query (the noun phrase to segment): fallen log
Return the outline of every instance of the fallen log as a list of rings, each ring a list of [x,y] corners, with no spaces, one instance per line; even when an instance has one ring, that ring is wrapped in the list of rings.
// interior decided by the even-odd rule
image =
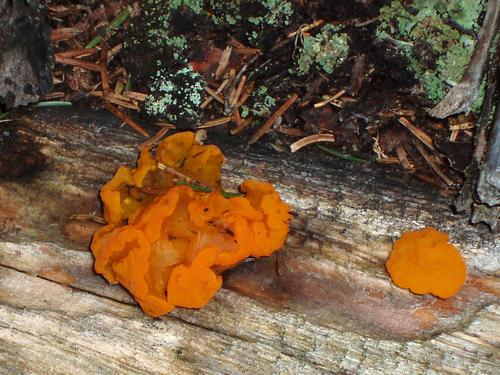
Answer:
[[[144,315],[124,288],[109,285],[92,271],[93,259],[87,245],[99,224],[82,218],[100,213],[97,191],[120,164],[134,164],[139,138],[121,127],[106,113],[72,108],[32,112],[7,126],[36,145],[46,161],[30,176],[0,181],[0,363],[14,373],[58,371],[68,373],[110,372],[141,373],[299,373],[306,374],[373,369],[403,373],[433,371],[441,372],[492,373],[497,367],[499,327],[498,235],[481,226],[469,226],[467,215],[454,215],[450,210],[451,199],[376,166],[362,167],[305,152],[292,155],[273,153],[259,146],[247,150],[234,138],[220,137],[209,140],[220,145],[228,159],[224,169],[226,189],[234,189],[243,178],[252,177],[272,182],[293,211],[292,229],[285,249],[272,257],[242,264],[225,275],[224,287],[203,310],[178,309],[158,320]],[[394,239],[403,231],[432,225],[446,231],[465,257],[469,272],[467,283],[457,296],[447,300],[415,295],[392,285],[383,266]]]

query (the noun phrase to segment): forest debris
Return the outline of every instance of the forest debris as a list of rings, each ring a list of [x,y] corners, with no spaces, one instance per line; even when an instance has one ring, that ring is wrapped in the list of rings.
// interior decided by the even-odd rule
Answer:
[[[65,94],[64,92],[51,92],[49,93],[48,93],[43,96],[43,100],[49,100],[62,98],[66,95]]]
[[[402,146],[398,146],[396,149],[397,156],[400,163],[405,170],[412,170],[413,168],[413,166],[407,157],[407,153],[405,148]]]
[[[100,68],[101,84],[104,95],[105,96],[109,95],[110,89],[109,82],[109,78],[107,66],[107,54],[108,50],[105,44],[103,42],[101,47],[100,54],[100,59],[99,64]]]
[[[229,82],[229,79],[225,79],[219,86],[216,91],[213,92],[216,94],[220,94],[225,87],[226,87]],[[211,96],[208,96],[201,105],[200,108],[204,109],[205,108],[215,99]]]
[[[148,95],[143,93],[131,91],[125,91],[123,94],[123,96],[140,101],[144,101],[147,99]]]
[[[220,58],[218,66],[215,74],[215,78],[216,80],[220,80],[226,71],[229,64],[230,58],[232,52],[232,48],[231,46],[227,46],[224,50]]]
[[[142,143],[138,146],[139,150],[142,150],[146,148],[154,146],[160,142],[161,140],[168,132],[171,129],[167,127],[162,127],[154,136]]]
[[[69,217],[70,220],[85,221],[91,221],[100,224],[106,224],[106,222],[102,216],[98,216],[94,214],[85,214],[81,213],[79,214],[74,214]]]
[[[233,108],[229,102],[229,98],[234,89],[235,91],[236,84],[247,69],[252,64],[256,61],[260,54],[254,55],[251,59],[242,66],[236,74],[232,69],[229,71],[229,75],[230,83],[226,90],[226,94],[225,98],[224,109],[225,114],[232,113]]]
[[[251,81],[247,86],[243,94],[239,100],[234,107],[236,108],[240,108],[241,106],[245,104],[245,103],[252,93],[255,87],[255,81]]]
[[[110,33],[121,25],[129,16],[132,12],[132,9],[128,4],[122,11],[118,13],[116,17],[112,20],[106,29],[106,33],[108,34]],[[84,47],[87,48],[91,48],[96,46],[103,40],[103,36],[97,35]]]
[[[99,50],[96,48],[90,48],[88,49],[73,49],[56,53],[55,52],[55,56],[58,56],[64,58],[64,57],[77,58],[89,56],[97,52]]]
[[[107,102],[103,103],[107,109],[117,117],[128,125],[140,134],[146,137],[149,137],[149,133],[147,132],[138,124],[127,115],[123,112],[114,107],[113,105]]]
[[[66,28],[61,28],[53,29],[52,32],[50,40],[54,42],[66,40],[70,39],[80,34],[82,31],[76,28],[68,27],[64,27]]]
[[[432,159],[432,157],[426,152],[421,143],[415,141],[413,142],[417,149],[425,160],[429,165],[434,172],[449,186],[453,186],[454,182],[444,174]]]
[[[331,96],[327,99],[321,102],[317,103],[314,104],[314,108],[319,108],[324,106],[335,100],[340,98],[341,97],[345,94],[346,90],[342,90]]]
[[[356,96],[362,86],[364,81],[367,77],[366,72],[367,65],[366,60],[366,54],[355,55],[351,71],[351,81],[349,85],[347,90],[350,95]]]
[[[232,114],[235,125],[236,125],[235,129],[237,129],[241,127],[242,125],[242,120],[239,112],[239,108],[238,110],[237,108],[233,110],[233,114]]]
[[[236,105],[239,99],[245,83],[247,77],[244,75],[242,75],[242,76],[235,91],[234,91],[232,96],[230,99],[230,104],[233,108]]]
[[[204,129],[213,127],[228,123],[229,122],[233,120],[233,118],[229,116],[230,117],[223,117],[216,119],[207,121],[201,125],[195,128],[198,129]]]
[[[117,80],[115,86],[114,90],[114,94],[119,95],[121,95],[123,93],[125,86],[125,85],[122,80]]]
[[[343,153],[330,148],[322,145],[316,145],[316,147],[334,157],[346,160],[360,164],[365,164],[370,162],[367,160],[362,159],[349,154]],[[384,160],[386,159],[381,159]]]
[[[245,121],[241,121],[241,119],[238,108],[237,110],[236,108],[233,113],[233,114],[235,118],[235,122],[238,126],[230,131],[231,135],[236,135],[240,133],[248,127],[251,123],[253,121],[253,117],[249,116]]]
[[[107,62],[109,63],[113,58],[115,56],[120,52],[123,47],[123,43],[119,43],[107,52]]]
[[[33,103],[33,107],[37,108],[52,107],[63,107],[72,106],[72,103],[67,101],[42,101],[34,104]]]
[[[296,31],[289,33],[287,36],[288,39],[293,38],[298,34],[301,34],[309,31],[310,30],[323,24],[325,21],[321,19],[319,19],[310,24],[304,25],[303,25],[296,30]]]
[[[391,156],[387,156],[386,158],[377,159],[378,164],[379,163],[386,164],[401,164],[400,160],[396,157]]]
[[[457,137],[461,130],[462,131],[467,135],[472,137],[472,133],[467,129],[471,129],[475,127],[474,126],[472,122],[465,122],[463,123],[450,125],[449,128],[451,132],[449,140],[452,142],[455,142]]]
[[[260,54],[261,53],[261,49],[257,48],[244,47],[242,48],[235,48],[234,51],[239,54],[246,55]]]
[[[55,61],[58,63],[67,65],[71,65],[79,68],[93,71],[100,72],[100,68],[98,64],[81,60],[74,58],[64,57],[58,56],[56,53],[55,57]]]
[[[108,95],[103,95],[104,100],[105,100],[112,103],[126,108],[138,111],[139,110],[139,106],[128,101],[123,100],[119,98],[120,96],[113,93],[109,93]]]
[[[275,112],[253,135],[248,142],[249,145],[256,143],[272,126],[276,120],[288,110],[293,104],[297,100],[298,96],[297,94],[293,94],[282,106],[278,108]]]
[[[451,88],[439,103],[429,111],[430,115],[437,118],[444,118],[462,112],[468,111],[476,99],[479,91],[488,62],[488,54],[498,28],[500,8],[500,2],[492,0],[487,2],[485,18],[479,32],[474,51],[467,68],[462,78],[458,84]]]
[[[225,104],[223,97],[219,94],[218,94],[213,90],[209,87],[207,85],[204,89],[211,97],[223,105]]]
[[[411,123],[408,119],[404,117],[400,117],[399,122],[404,126],[417,138],[424,144],[429,148],[434,151],[436,150],[433,144],[432,138],[423,131],[421,130]]]
[[[313,144],[319,142],[334,142],[335,138],[333,134],[316,134],[314,135],[308,136],[301,139],[291,144],[290,147],[291,152],[293,153],[308,145]]]
[[[167,128],[170,129],[174,129],[177,127],[173,124],[169,123],[165,121],[159,121],[154,124],[154,125]]]

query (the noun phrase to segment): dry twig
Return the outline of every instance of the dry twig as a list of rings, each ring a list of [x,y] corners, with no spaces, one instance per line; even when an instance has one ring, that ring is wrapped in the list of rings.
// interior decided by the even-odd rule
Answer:
[[[85,69],[98,72],[101,70],[98,64],[81,60],[75,58],[63,57],[55,55],[55,60],[56,62],[61,64],[70,65],[83,69]]]
[[[154,136],[142,143],[138,146],[139,150],[142,150],[146,148],[154,146],[160,142],[163,137],[167,134],[170,129],[166,127],[162,127]]]
[[[422,145],[418,142],[414,141],[413,143],[414,143],[417,149],[425,160],[436,174],[449,186],[451,186],[454,184],[453,181],[444,174],[432,159],[432,158],[425,150]]]
[[[433,146],[433,142],[431,137],[411,123],[409,120],[404,117],[400,117],[399,122],[404,126],[417,138],[424,144],[429,148],[434,151],[435,151],[435,147]]]
[[[293,104],[297,100],[298,96],[297,94],[293,94],[282,106],[278,108],[272,116],[258,129],[250,139],[248,143],[249,145],[253,144],[259,140],[272,126],[276,120],[286,112]]]
[[[119,110],[109,103],[105,102],[105,107],[112,113],[117,117],[123,121],[137,132],[146,137],[149,137],[149,133],[148,133],[138,124],[123,112]]]
[[[207,121],[203,124],[195,128],[198,129],[202,129],[209,128],[225,124],[233,120],[233,118],[229,116],[230,117],[224,117],[212,120]]]
[[[331,102],[336,100],[341,97],[345,94],[346,90],[342,90],[325,100],[321,102],[317,103],[314,104],[314,108],[319,108],[324,106]]]
[[[233,47],[227,46],[223,52],[220,58],[218,66],[215,74],[215,78],[216,80],[220,80],[224,74],[229,64],[230,58],[232,52],[232,48]]]
[[[333,134],[316,134],[314,135],[308,136],[301,139],[291,144],[290,147],[291,152],[293,153],[304,147],[309,145],[312,144],[320,142],[334,142],[335,138]]]

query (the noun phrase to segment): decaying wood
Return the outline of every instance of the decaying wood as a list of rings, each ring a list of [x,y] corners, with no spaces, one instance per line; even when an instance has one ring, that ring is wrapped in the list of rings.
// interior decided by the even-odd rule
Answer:
[[[44,171],[26,181],[2,181],[0,189],[0,367],[10,373],[71,373],[258,374],[362,372],[409,373],[495,373],[499,359],[500,332],[498,239],[485,228],[468,226],[466,215],[453,215],[449,209],[450,200],[413,184],[409,185],[377,167],[370,169],[333,160],[313,159],[305,153],[274,155],[257,147],[245,151],[233,138],[218,140],[227,157],[225,188],[232,191],[243,178],[251,177],[272,182],[293,209],[292,230],[285,249],[279,255],[243,264],[226,274],[224,287],[203,310],[178,309],[159,320],[145,316],[122,287],[109,285],[92,271],[93,258],[87,247],[97,222],[69,219],[75,214],[92,214],[100,210],[96,192],[121,163],[134,164],[139,136],[118,127],[118,122],[105,112],[84,113],[77,119],[64,109],[42,111],[15,124],[39,144],[48,161]],[[393,240],[403,231],[428,225],[446,230],[465,257],[469,271],[467,283],[458,295],[445,301],[429,296],[415,296],[392,285],[383,266]]]

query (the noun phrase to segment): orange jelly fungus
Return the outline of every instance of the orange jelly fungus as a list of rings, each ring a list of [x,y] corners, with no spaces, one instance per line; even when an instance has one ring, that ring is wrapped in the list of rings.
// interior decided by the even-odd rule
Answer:
[[[120,166],[115,175],[101,190],[105,218],[108,224],[95,233],[91,247],[95,259],[95,271],[103,275],[110,283],[120,283],[129,290],[145,312],[152,316],[160,316],[177,307],[202,308],[222,286],[221,272],[238,264],[249,257],[269,256],[284,245],[288,233],[289,209],[270,184],[251,180],[244,181],[239,188],[243,195],[227,198],[223,195],[220,186],[221,168],[224,158],[219,148],[212,145],[202,146],[196,142],[192,132],[183,132],[170,136],[160,143],[154,156],[150,148],[141,152],[136,169]],[[165,171],[164,165],[195,181],[211,192],[193,190],[191,186],[177,185],[179,177]]]
[[[466,266],[462,257],[458,250],[448,242],[448,235],[433,228],[425,228],[421,230],[405,232],[395,243],[387,261],[386,266],[392,280],[398,287],[409,288],[414,294],[432,294],[441,298],[448,298],[456,294],[465,282],[467,273]]]

